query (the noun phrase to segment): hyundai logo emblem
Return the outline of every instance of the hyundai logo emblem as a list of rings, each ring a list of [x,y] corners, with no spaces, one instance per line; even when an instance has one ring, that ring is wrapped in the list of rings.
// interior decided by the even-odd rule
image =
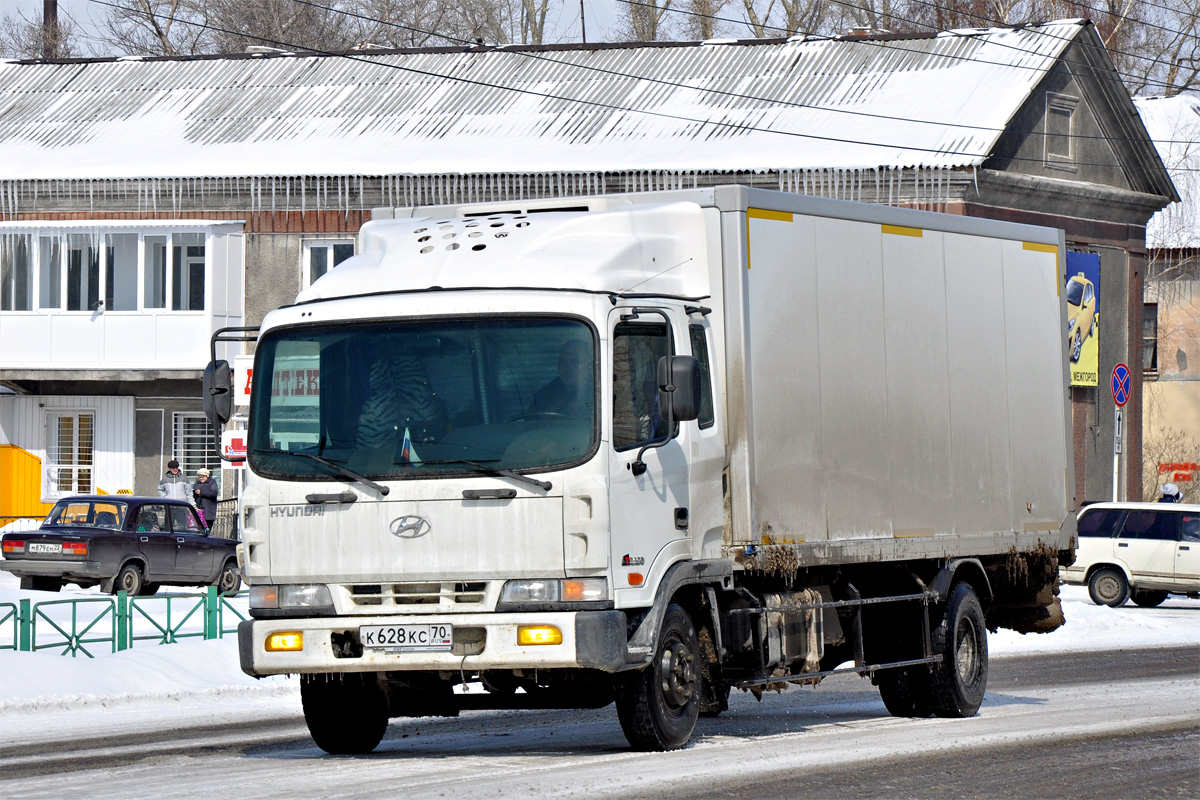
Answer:
[[[429,522],[421,517],[413,515],[406,515],[392,521],[389,526],[390,532],[397,537],[413,539],[423,536],[430,532],[431,526]]]

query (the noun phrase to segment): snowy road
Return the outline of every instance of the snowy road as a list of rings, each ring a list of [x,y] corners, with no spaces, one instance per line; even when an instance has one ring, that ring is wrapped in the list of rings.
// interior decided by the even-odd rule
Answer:
[[[702,721],[696,743],[686,750],[662,755],[629,752],[611,709],[587,712],[474,712],[457,719],[395,720],[376,753],[366,757],[329,757],[312,745],[298,716],[252,718],[231,707],[224,718],[179,730],[163,717],[142,733],[108,732],[0,747],[0,792],[7,797],[213,797],[236,793],[259,797],[494,797],[543,796],[587,798],[714,795],[772,796],[833,796],[835,787],[820,781],[830,773],[867,774],[904,760],[929,777],[919,794],[941,796],[942,760],[978,754],[980,764],[1001,765],[996,778],[971,794],[1002,797],[1008,792],[1003,760],[1018,752],[1046,752],[1056,741],[1089,742],[1159,740],[1185,756],[1181,783],[1179,766],[1146,770],[1147,796],[1195,796],[1200,786],[1194,765],[1200,712],[1200,646],[1149,651],[1126,651],[1102,655],[1068,654],[994,660],[989,695],[979,717],[965,720],[911,720],[888,717],[876,692],[865,680],[849,676],[755,700],[736,693],[729,714]],[[1041,796],[1093,796],[1112,782],[1111,774],[1098,763],[1095,784],[1051,788]],[[896,795],[868,782],[863,793],[835,792],[840,796]],[[810,780],[830,793],[802,791]],[[738,792],[756,784],[762,791]]]

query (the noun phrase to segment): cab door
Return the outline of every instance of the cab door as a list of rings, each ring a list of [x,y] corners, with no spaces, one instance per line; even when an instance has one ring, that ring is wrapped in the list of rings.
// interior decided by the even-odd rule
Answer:
[[[646,469],[635,475],[635,463],[644,446],[667,435],[666,424],[658,408],[657,367],[659,359],[669,354],[668,335],[675,333],[661,314],[644,310],[635,313],[630,307],[614,309],[609,320],[612,400],[609,437],[610,515],[614,589],[640,596],[653,570],[663,570],[668,562],[687,553],[688,519],[690,508],[688,449],[691,423],[676,423],[674,437],[663,446],[646,450],[641,457]],[[689,353],[688,346],[675,339],[674,353]],[[663,562],[654,564],[661,555]]]

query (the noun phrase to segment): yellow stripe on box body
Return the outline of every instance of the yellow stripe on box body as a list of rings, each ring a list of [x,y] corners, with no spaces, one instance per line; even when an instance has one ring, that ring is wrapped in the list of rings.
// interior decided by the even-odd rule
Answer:
[[[746,213],[749,219],[763,219],[788,222],[792,222],[794,217],[793,213],[753,208],[749,208]]]
[[[882,233],[887,234],[909,236],[919,238],[923,238],[923,229],[917,228],[883,224],[881,227]]]

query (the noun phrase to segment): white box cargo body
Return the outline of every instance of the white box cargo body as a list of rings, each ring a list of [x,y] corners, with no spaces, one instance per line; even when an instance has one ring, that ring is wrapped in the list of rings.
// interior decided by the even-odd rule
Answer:
[[[730,415],[744,424],[730,427],[731,473],[741,485],[733,495],[732,545],[806,545],[789,549],[800,564],[996,553],[1059,530],[1073,507],[1066,374],[1061,352],[1062,233],[1054,230],[768,193],[746,193],[746,213],[723,214],[726,351]]]
[[[615,701],[626,737],[638,749],[674,749],[690,742],[699,714],[725,711],[730,689],[813,682],[847,670],[870,676],[893,715],[972,716],[981,706],[987,681],[987,628],[1050,631],[1063,623],[1056,593],[1059,565],[1072,562],[1075,544],[1063,285],[1064,237],[1056,230],[735,187],[437,208],[380,209],[361,231],[358,253],[265,318],[256,349],[241,520],[252,619],[239,626],[242,667],[251,676],[299,672],[307,722],[318,745],[332,752],[366,752],[378,745],[390,717],[453,714],[467,708],[600,707]],[[229,418],[217,401],[233,388],[219,362],[206,371],[207,408],[216,424]],[[474,680],[488,692],[453,694],[453,686]]]

